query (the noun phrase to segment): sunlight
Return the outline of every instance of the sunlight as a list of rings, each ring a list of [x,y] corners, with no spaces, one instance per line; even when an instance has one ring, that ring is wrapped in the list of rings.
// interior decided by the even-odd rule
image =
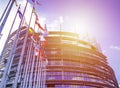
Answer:
[[[74,26],[71,28],[75,29],[73,30],[80,34],[88,33],[89,34],[94,34],[92,32],[94,31],[91,32],[91,28],[93,30],[94,26],[93,28],[94,20],[90,20],[92,19],[88,17],[90,16],[85,16],[85,15],[81,17],[75,17],[75,16],[70,18],[69,20],[70,20],[68,24],[65,25],[70,26]]]
[[[63,17],[64,16],[60,16],[59,18],[61,24],[62,23],[64,22]]]

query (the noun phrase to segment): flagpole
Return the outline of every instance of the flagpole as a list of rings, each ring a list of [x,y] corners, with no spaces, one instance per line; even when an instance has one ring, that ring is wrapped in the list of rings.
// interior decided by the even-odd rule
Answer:
[[[32,78],[34,70],[35,57],[34,53],[33,56],[32,63],[33,61],[32,66],[30,73],[30,77],[29,84],[28,88],[31,88],[32,86],[32,82],[33,82]],[[31,16],[32,18],[34,8],[33,6]],[[31,23],[31,18],[30,21]]]
[[[37,79],[37,83],[38,87],[42,88],[41,83],[42,79],[41,78],[41,70],[42,72],[41,68],[42,70],[41,65],[41,59],[42,61],[41,56],[41,51],[42,47],[41,46],[40,40],[39,38],[38,43],[40,47],[39,50],[38,63],[38,67],[40,67],[40,68],[36,70],[38,70],[37,75],[40,77],[38,78]],[[41,35],[40,34],[40,36],[41,36]]]
[[[28,28],[26,31],[25,37],[22,50],[21,52],[20,59],[18,65],[17,72],[15,77],[15,81],[13,85],[13,88],[17,88],[18,79],[19,75],[20,69],[22,62],[24,54],[27,41],[28,36],[28,32],[30,25],[32,17],[33,12],[33,8],[32,11],[32,13],[31,14],[29,23]],[[28,2],[27,0],[26,7],[27,7]]]
[[[37,69],[38,64],[37,66],[38,62],[38,59],[37,61],[38,57],[37,55],[35,63],[35,70],[33,82],[33,88],[36,88],[36,83],[37,77],[38,67]],[[34,26],[34,31],[36,27],[35,28],[35,23]],[[34,9],[35,11],[35,8]],[[36,38],[36,40],[37,40],[37,39]]]
[[[43,76],[46,76],[43,74],[43,64],[42,64],[43,62],[42,62],[43,57],[41,55],[43,53],[41,52],[42,50],[41,49],[42,49],[42,46],[43,46],[41,41],[39,40],[38,44],[40,45],[40,50],[39,50],[40,52],[39,52],[40,56],[38,57],[39,63],[37,63],[39,68],[40,67],[39,69],[37,69],[38,71],[37,71],[37,75],[36,76],[39,76],[36,78],[36,87],[35,88],[41,87],[40,88],[44,88],[45,87],[44,77]],[[39,21],[39,19],[36,13],[35,12],[36,20],[35,20],[35,25],[37,25],[39,29],[41,29],[42,31],[45,31],[44,28],[41,27],[40,23],[38,22]],[[34,1],[34,6],[35,6],[36,0]],[[39,59],[39,58],[41,58]],[[40,35],[41,36],[41,35]],[[41,59],[41,60],[40,59]],[[39,78],[40,77],[40,78]],[[43,78],[43,79],[42,79]]]
[[[11,10],[14,3],[14,0],[12,0],[11,4],[6,14],[5,19],[4,17],[2,24],[1,22],[0,31],[0,35],[3,29],[7,19],[9,15]]]
[[[32,60],[31,59],[32,63],[31,61],[32,67],[31,65],[30,75],[29,84],[28,88],[32,88],[32,84],[33,82],[32,78],[34,70],[35,58],[35,54],[33,54],[33,58],[31,58]],[[35,74],[35,73],[34,72],[34,74]]]
[[[9,5],[11,1],[12,0],[9,0],[9,1],[2,15],[0,19],[0,23],[1,22],[6,12]]]
[[[43,88],[45,88],[45,85],[46,81],[45,83],[46,79],[46,67],[48,63],[47,60],[47,56],[45,52],[45,44],[44,42],[43,46],[45,57],[44,56],[45,60],[45,64],[43,64]]]
[[[40,73],[41,70],[40,63],[40,59],[39,61],[40,57],[40,48],[39,50],[39,56],[37,57],[38,61],[37,66],[38,64],[38,68],[39,66],[40,68],[37,69],[37,75],[35,75],[39,77],[40,78],[35,79],[37,80],[37,82],[38,87],[42,88],[40,86],[41,77],[40,79],[41,76]],[[38,43],[39,43],[39,42],[38,41]]]
[[[42,88],[41,82],[42,80],[42,67],[41,66],[42,62],[41,51],[40,52],[39,51],[40,55],[39,59],[40,57],[39,62],[39,67],[40,65],[39,73],[38,73],[40,77],[38,80],[39,81],[38,86],[39,84],[40,88]],[[41,48],[42,51],[42,47],[39,39],[39,44]],[[40,36],[41,36],[41,35],[40,34]]]
[[[36,77],[38,70],[37,65],[38,67],[37,63],[38,65],[38,60],[37,62],[38,57],[39,56],[35,57],[35,61],[34,64],[35,62],[34,67],[35,67],[34,71],[34,75],[33,84],[33,88],[35,88],[36,84],[36,80],[37,82]],[[36,52],[37,51],[34,51],[34,55]],[[34,45],[34,47],[35,47],[35,46]],[[35,50],[35,49],[34,48],[34,50]]]
[[[4,72],[1,83],[0,88],[5,88],[7,79],[9,74],[12,63],[13,59],[16,46],[17,46],[18,38],[20,34],[19,33],[21,30],[22,23],[23,21],[23,16],[22,18],[19,25],[18,29],[16,33],[15,39],[13,43],[12,48],[10,52],[6,66]],[[24,10],[23,15],[24,16],[28,2],[27,2]]]
[[[28,67],[29,59],[27,59],[29,55],[30,51],[31,53],[32,41],[30,41],[29,44],[26,56],[24,66],[23,73],[22,77],[23,77],[20,87],[21,88],[25,88],[23,87],[24,85],[24,84],[28,82],[25,82],[26,78],[26,75],[28,71]]]
[[[42,79],[42,62],[41,51],[40,54],[40,60],[41,58],[40,63],[40,87],[42,88],[42,83],[41,85]],[[42,51],[41,41],[40,44],[41,49]]]
[[[28,82],[27,79],[29,75],[28,73],[29,71],[28,67],[29,69],[30,58],[32,47],[32,43],[34,42],[30,41],[30,46],[28,50],[28,53],[26,59],[26,64],[25,62],[26,65],[24,73],[24,77],[22,87],[20,88],[25,88],[25,86],[26,86]]]
[[[17,15],[18,11],[20,7],[20,6],[19,4],[18,9],[15,15],[13,22],[9,31],[9,33],[7,37],[7,39],[4,45],[4,47],[1,54],[0,58],[0,62],[1,62],[3,53],[7,44],[9,40],[9,37],[14,25]]]

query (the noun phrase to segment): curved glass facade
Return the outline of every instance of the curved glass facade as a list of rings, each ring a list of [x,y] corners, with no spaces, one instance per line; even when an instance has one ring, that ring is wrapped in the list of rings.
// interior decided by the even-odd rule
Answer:
[[[118,86],[114,73],[112,69],[108,64],[106,58],[96,47],[89,43],[79,39],[79,37],[77,34],[65,32],[57,32],[53,31],[55,32],[50,32],[48,37],[46,37],[47,42],[48,40],[48,45],[46,48],[47,56],[49,61],[48,64],[47,68],[46,85],[47,88],[118,88]]]

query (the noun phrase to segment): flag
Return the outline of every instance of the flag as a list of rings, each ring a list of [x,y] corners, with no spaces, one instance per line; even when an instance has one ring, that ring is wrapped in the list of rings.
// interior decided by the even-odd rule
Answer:
[[[35,47],[35,56],[39,56],[39,48]]]
[[[44,59],[45,63],[48,64],[48,62],[47,55]]]
[[[43,61],[47,64],[48,64],[48,60],[47,57],[42,59],[44,60]]]
[[[44,37],[48,36],[49,32],[48,32],[46,24],[45,24],[44,28],[44,32],[42,31],[39,32],[41,36],[42,34]]]
[[[23,18],[23,14],[21,12],[19,7],[18,13],[21,20]]]
[[[44,30],[45,30],[43,34],[43,36],[48,36],[49,33],[48,32],[46,24],[45,23]]]
[[[42,42],[45,48],[48,44],[48,42],[46,40]]]
[[[33,7],[32,13],[36,14],[35,8]]]
[[[32,0],[33,3],[38,5],[42,5],[37,1],[39,0]]]
[[[40,35],[40,41],[42,42],[46,41],[43,35]]]
[[[41,62],[45,62],[47,65],[48,61],[48,60],[44,50],[42,50],[40,51],[38,47],[35,47],[35,56],[37,56],[40,60]]]
[[[47,54],[46,56],[45,51],[40,52],[43,54],[41,55],[43,59],[43,61],[45,61],[47,65],[48,63]]]
[[[46,56],[44,50],[42,52],[42,57],[45,58],[46,58]]]
[[[29,28],[28,32],[31,34],[34,34],[36,32],[32,29],[34,28]]]
[[[35,39],[34,38],[32,34],[31,38],[34,43],[36,43]]]
[[[35,56],[38,56],[39,58],[40,50],[40,46],[39,46],[35,43],[34,42],[35,52]]]
[[[23,25],[27,25],[27,23],[25,19],[25,16],[24,18],[22,12],[20,11],[20,7],[18,10],[19,18],[22,20],[23,17],[23,21],[22,23]]]
[[[35,23],[39,28],[40,29],[44,31],[44,28],[40,25],[38,15],[35,13],[36,18]]]
[[[28,32],[32,41],[35,43],[36,43],[35,39],[34,38],[35,30],[34,32],[33,28],[29,28]]]
[[[25,26],[28,25],[25,18],[22,13],[19,7],[18,11],[19,17],[21,20],[23,19],[22,25],[24,26],[25,24]]]
[[[49,45],[48,44],[48,43],[44,37],[43,35],[38,36],[40,37],[41,44],[45,46]]]

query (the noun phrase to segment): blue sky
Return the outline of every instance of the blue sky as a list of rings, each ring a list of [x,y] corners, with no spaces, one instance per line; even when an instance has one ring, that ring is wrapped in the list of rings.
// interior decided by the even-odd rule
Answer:
[[[81,34],[83,32],[87,32],[91,37],[95,37],[98,43],[100,43],[102,49],[104,54],[106,55],[109,63],[112,68],[114,69],[116,77],[120,85],[120,63],[119,65],[120,59],[120,37],[119,39],[120,33],[120,0],[39,0],[39,1],[41,4],[41,6],[36,6],[36,10],[40,18],[40,21],[47,24],[48,25],[48,29],[52,30],[60,30],[59,25],[62,24],[62,30],[67,31],[74,31],[74,29],[76,26],[77,24],[76,32]],[[2,7],[0,10],[0,16],[3,11],[8,0],[2,1],[4,0],[0,0],[0,7]],[[1,38],[1,42],[2,45],[2,41],[5,40],[5,36]],[[16,6],[12,7],[16,10]],[[62,21],[61,23],[60,19],[61,17]],[[20,1],[24,1],[22,0],[17,0]],[[11,13],[14,14],[14,12]]]

